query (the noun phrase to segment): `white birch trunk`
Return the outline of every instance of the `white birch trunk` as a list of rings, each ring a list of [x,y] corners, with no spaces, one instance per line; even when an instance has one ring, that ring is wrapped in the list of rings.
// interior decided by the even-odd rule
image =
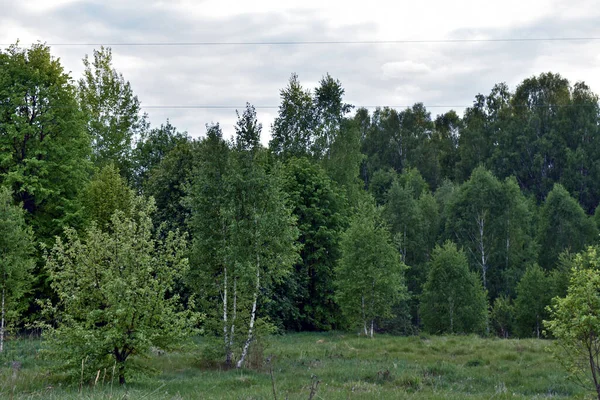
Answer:
[[[4,343],[5,318],[5,288],[3,287],[2,291],[1,312],[0,333],[0,353],[4,352],[3,351]]]
[[[479,236],[478,245],[480,253],[481,258],[482,278],[484,288],[487,289],[487,284],[486,275],[488,267],[487,262],[487,258],[484,241],[485,227],[485,213],[481,214],[478,214],[477,219],[478,230]]]
[[[373,338],[374,332],[374,321],[372,318],[371,322],[370,331],[370,338]]]
[[[228,316],[227,311],[228,311],[227,307],[228,303],[228,283],[227,268],[228,267],[224,266],[224,270],[223,293],[223,325],[224,341],[226,356],[226,364],[230,365],[231,360],[230,353],[230,348],[228,334]]]
[[[256,284],[252,308],[251,317],[249,325],[248,336],[244,344],[241,356],[237,363],[236,367],[241,368],[244,362],[247,355],[250,344],[253,338],[253,331],[256,315],[257,301],[259,292],[260,284],[260,265],[257,266],[256,280]]]
[[[362,310],[363,324],[364,332],[365,336],[368,336],[367,322],[366,318],[365,309],[364,294],[362,297]]]
[[[235,329],[235,325],[237,314],[237,277],[234,277],[234,284],[233,291],[234,289],[233,300],[233,305],[231,325],[230,333],[229,337],[230,341],[230,352],[233,347]]]

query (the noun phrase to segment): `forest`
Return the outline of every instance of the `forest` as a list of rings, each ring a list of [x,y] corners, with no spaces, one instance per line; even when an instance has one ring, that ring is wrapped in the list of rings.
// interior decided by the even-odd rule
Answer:
[[[278,113],[271,127],[263,127],[256,109],[250,104],[236,112],[235,134],[228,140],[218,123],[207,125],[205,135],[195,139],[168,122],[152,127],[130,83],[112,65],[111,48],[101,48],[83,59],[85,70],[81,77],[72,77],[44,43],[25,48],[17,44],[0,51],[0,275],[1,305],[0,350],[19,334],[42,332],[45,352],[77,377],[94,380],[108,368],[124,384],[137,364],[128,360],[152,351],[167,351],[185,340],[199,335],[212,346],[203,356],[229,368],[245,368],[256,344],[275,334],[295,332],[346,332],[371,337],[379,335],[476,335],[504,338],[560,337],[560,329],[543,321],[560,316],[551,299],[567,297],[570,281],[584,283],[595,279],[572,275],[582,264],[598,266],[596,251],[600,226],[600,109],[597,95],[583,82],[572,83],[557,73],[547,72],[526,79],[514,88],[498,82],[487,94],[477,94],[462,116],[453,110],[434,116],[421,102],[402,110],[385,107],[369,110],[345,103],[343,83],[326,73],[315,88],[306,88],[294,73],[281,90]],[[271,134],[267,147],[260,139]]]

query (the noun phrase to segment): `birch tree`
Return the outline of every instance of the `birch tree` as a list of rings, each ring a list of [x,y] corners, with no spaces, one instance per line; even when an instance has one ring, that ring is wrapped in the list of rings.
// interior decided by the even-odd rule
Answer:
[[[259,308],[263,296],[274,284],[288,276],[298,256],[296,244],[298,233],[287,198],[282,189],[281,175],[278,168],[268,165],[268,153],[260,145],[261,126],[257,121],[254,109],[250,105],[239,117],[234,141],[228,144],[223,141],[220,131],[210,132],[203,145],[202,158],[189,200],[192,207],[192,227],[194,245],[192,278],[203,302],[210,308],[210,330],[222,337],[225,365],[240,368],[244,365],[251,344],[256,336],[257,325],[265,323]]]
[[[443,247],[436,247],[433,252],[428,278],[423,288],[423,293],[421,297],[421,314],[425,330],[433,334],[450,333],[483,333],[487,325],[487,313],[488,305],[485,291],[480,280],[475,273],[470,271],[465,253],[457,248],[453,242],[446,242]]]
[[[31,230],[25,223],[25,211],[20,207],[12,204],[12,194],[9,189],[0,186],[0,288],[1,292],[0,327],[0,353],[3,352],[6,330],[17,321],[21,311],[26,306],[25,297],[33,280],[32,270],[35,265],[33,239],[33,234]]]
[[[342,235],[341,244],[342,254],[336,269],[337,293],[338,304],[349,321],[354,324],[360,324],[361,329],[366,336],[373,338],[376,320],[393,317],[393,307],[407,298],[404,276],[405,266],[402,262],[400,256],[393,243],[388,229],[381,219],[380,211],[374,204],[371,197],[362,200],[346,232]]]

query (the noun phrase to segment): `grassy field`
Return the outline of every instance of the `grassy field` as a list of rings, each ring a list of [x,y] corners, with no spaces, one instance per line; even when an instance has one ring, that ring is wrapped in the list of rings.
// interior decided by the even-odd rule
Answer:
[[[253,369],[225,371],[205,364],[201,359],[202,341],[183,352],[153,356],[143,361],[148,366],[159,370],[154,376],[139,377],[124,388],[101,381],[94,387],[84,386],[80,392],[77,386],[68,386],[49,373],[50,361],[37,358],[40,340],[23,340],[10,342],[7,352],[1,356],[0,385],[0,399],[273,399],[273,380],[278,399],[308,399],[312,388],[316,387],[314,399],[499,399],[590,398],[590,392],[567,380],[567,376],[546,350],[550,342],[538,340],[513,340],[485,339],[473,336],[441,337],[404,337],[378,336],[373,340],[349,334],[329,333],[325,334],[294,334],[273,337],[263,351],[263,358],[271,358],[271,362]],[[18,371],[11,367],[11,360],[17,360],[23,364]],[[261,360],[260,352],[255,352],[254,361]]]

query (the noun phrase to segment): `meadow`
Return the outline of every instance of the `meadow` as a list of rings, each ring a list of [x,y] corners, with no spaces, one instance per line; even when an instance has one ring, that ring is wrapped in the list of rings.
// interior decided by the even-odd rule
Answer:
[[[138,361],[153,372],[133,377],[124,388],[100,374],[97,382],[68,383],[51,372],[52,362],[39,356],[40,339],[22,339],[10,341],[0,360],[0,399],[275,399],[499,399],[588,398],[592,393],[567,379],[567,375],[546,349],[551,341],[531,339],[492,339],[473,336],[424,336],[400,337],[381,335],[371,339],[350,334],[333,332],[290,334],[272,337],[255,345],[250,358],[251,367],[243,370],[225,370],[206,360],[210,344],[200,339],[176,352],[164,354],[158,352]]]

